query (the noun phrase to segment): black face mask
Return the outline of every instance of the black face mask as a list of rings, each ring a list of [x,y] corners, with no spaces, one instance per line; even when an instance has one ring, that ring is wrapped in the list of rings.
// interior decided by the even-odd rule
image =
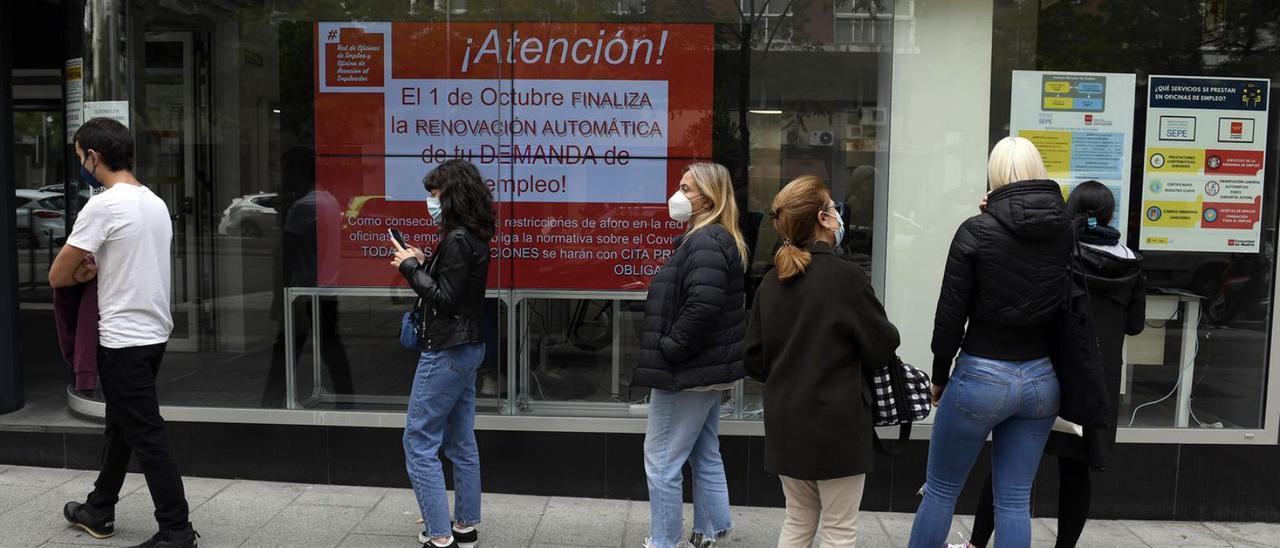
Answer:
[[[84,163],[81,163],[80,178],[85,184],[89,185],[92,189],[96,190],[102,187],[104,185],[94,177],[93,172],[86,167]]]

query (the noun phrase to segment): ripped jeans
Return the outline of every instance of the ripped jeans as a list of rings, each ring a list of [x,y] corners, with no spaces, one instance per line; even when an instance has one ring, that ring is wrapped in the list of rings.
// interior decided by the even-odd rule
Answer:
[[[651,518],[651,537],[649,546],[653,548],[675,548],[680,545],[683,528],[683,466],[687,461],[692,469],[693,489],[693,534],[712,541],[728,533],[732,526],[726,476],[719,449],[719,422],[722,393],[718,391],[671,391],[654,389],[651,396],[644,450],[645,468],[649,487]]]

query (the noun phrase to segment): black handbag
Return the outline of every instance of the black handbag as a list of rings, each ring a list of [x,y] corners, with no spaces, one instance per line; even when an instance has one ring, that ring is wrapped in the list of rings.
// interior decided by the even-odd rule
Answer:
[[[1100,347],[1092,318],[1087,281],[1077,284],[1075,273],[1069,267],[1064,298],[1051,326],[1050,357],[1059,382],[1061,404],[1058,416],[1079,425],[1094,428],[1112,428],[1112,413],[1103,372]],[[1078,249],[1073,249],[1072,260],[1077,272],[1084,272],[1078,263]]]

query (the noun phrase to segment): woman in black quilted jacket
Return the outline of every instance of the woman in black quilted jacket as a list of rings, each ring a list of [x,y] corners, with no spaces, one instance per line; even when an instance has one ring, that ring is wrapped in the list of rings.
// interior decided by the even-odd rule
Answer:
[[[1142,269],[1142,256],[1122,243],[1120,231],[1112,226],[1116,205],[1112,190],[1098,181],[1086,181],[1073,188],[1067,204],[1080,244],[1075,251],[1077,262],[1073,261],[1072,274],[1076,284],[1088,288],[1090,313],[1099,342],[1105,380],[1111,405],[1111,427],[1084,427],[1081,436],[1055,431],[1050,434],[1045,450],[1045,454],[1058,456],[1059,490],[1057,548],[1074,548],[1079,541],[1088,517],[1091,498],[1091,470],[1106,470],[1108,458],[1115,444],[1119,409],[1116,403],[1120,396],[1124,337],[1140,334],[1145,326],[1145,279]],[[976,512],[970,546],[980,548],[987,546],[994,528],[994,502],[992,498],[992,481],[988,479]]]
[[[804,176],[791,181],[773,200],[771,216],[783,244],[774,255],[776,268],[767,273],[754,298],[744,358],[751,377],[765,383],[765,470],[780,476],[786,499],[786,518],[777,544],[778,548],[810,548],[819,529],[823,531],[822,546],[853,546],[857,537],[857,518],[867,471],[871,470],[873,438],[872,394],[867,378],[870,372],[893,361],[900,338],[860,266],[837,253],[845,232],[843,220],[824,183],[816,177]]]
[[[992,472],[996,513],[996,535],[1002,547],[1030,547],[1029,495],[1045,442],[1059,408],[1059,384],[1049,359],[1050,328],[1066,288],[1068,254],[1072,243],[1061,187],[1047,176],[1039,151],[1029,140],[1008,136],[993,147],[988,166],[989,192],[984,212],[961,223],[951,244],[936,313],[932,345],[934,396],[938,404],[929,450],[924,498],[917,511],[909,544],[910,548],[939,548],[944,546],[951,527],[955,502],[974,463],[989,434],[993,440]]]
[[[748,252],[738,224],[738,214],[728,169],[716,163],[696,163],[687,167],[669,205],[670,218],[688,224],[669,260],[654,277],[648,293],[640,344],[641,356],[631,385],[652,388],[645,441],[645,467],[649,486],[651,513],[651,536],[645,541],[648,548],[677,548],[683,536],[682,467],[688,461],[693,473],[694,518],[691,542],[696,547],[709,546],[732,529],[726,479],[718,441],[719,419],[723,391],[745,375],[742,359],[745,324],[744,297],[744,258]]]

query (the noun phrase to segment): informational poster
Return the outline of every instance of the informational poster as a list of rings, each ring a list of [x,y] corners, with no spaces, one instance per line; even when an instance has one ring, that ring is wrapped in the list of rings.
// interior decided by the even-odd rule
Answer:
[[[113,119],[119,122],[126,127],[129,127],[129,101],[90,101],[83,103],[83,120],[89,120],[100,117]]]
[[[1077,183],[1096,179],[1112,190],[1117,206],[1112,225],[1126,235],[1127,227],[1134,102],[1136,77],[1132,74],[1024,71],[1013,71],[1010,125],[1010,134],[1031,140],[1040,151],[1050,178],[1062,184],[1065,198]]]
[[[75,58],[65,60],[64,82],[66,141],[69,143],[73,141],[75,134],[83,122],[83,72],[83,58]]]
[[[319,257],[319,269],[336,269],[336,286],[374,286],[403,284],[387,265],[392,249],[386,229],[401,229],[411,243],[430,253],[439,231],[426,214],[423,178],[439,164],[457,157],[475,163],[499,206],[499,231],[493,242],[491,284],[497,287],[579,290],[642,290],[669,254],[683,226],[668,219],[666,201],[677,185],[684,165],[711,154],[713,31],[711,24],[477,23],[318,23],[316,27],[316,190],[330,194],[346,210],[340,219],[317,219],[318,239],[339,238],[338,257]]]
[[[1267,136],[1269,79],[1219,78],[1152,75],[1149,81],[1147,127],[1144,157],[1143,212],[1140,248],[1146,250],[1220,252],[1259,252],[1263,193],[1263,173]]]

